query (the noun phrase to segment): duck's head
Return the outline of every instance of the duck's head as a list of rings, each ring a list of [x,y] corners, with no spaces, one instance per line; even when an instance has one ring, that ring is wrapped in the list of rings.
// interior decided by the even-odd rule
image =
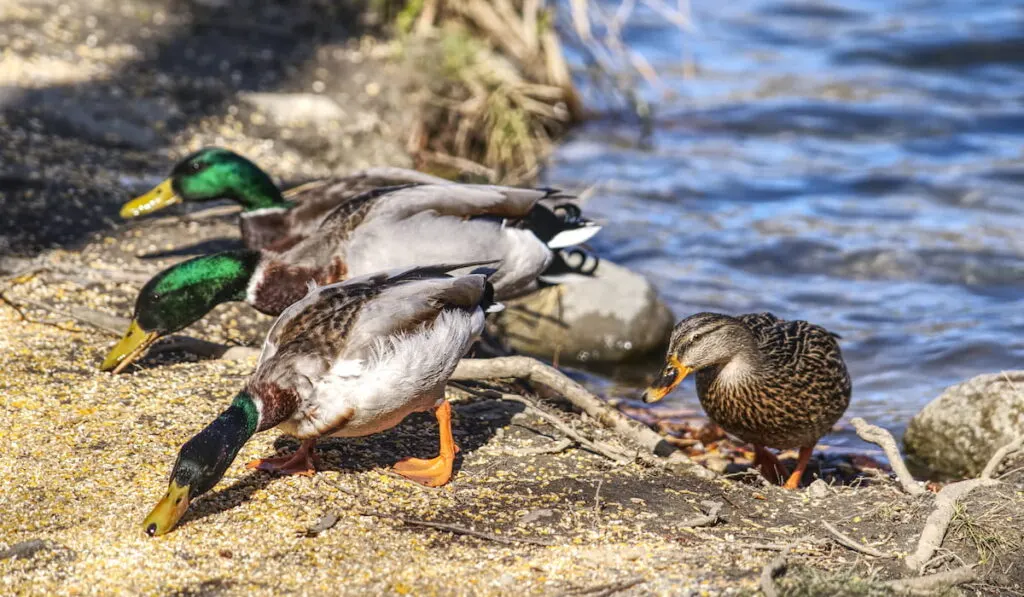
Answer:
[[[665,364],[657,379],[644,393],[643,400],[648,403],[659,401],[674,389],[690,373],[707,367],[726,363],[740,353],[750,348],[751,335],[744,324],[736,318],[716,313],[699,313],[683,320],[675,326],[670,341]]]
[[[242,205],[244,211],[271,208],[288,208],[291,204],[285,200],[271,178],[252,162],[238,154],[226,149],[215,147],[206,147],[185,158],[176,165],[168,178],[151,190],[127,203],[121,208],[120,215],[124,218],[131,218],[146,214],[180,202],[201,202],[219,199],[231,199]]]
[[[162,535],[171,530],[183,516],[192,500],[213,488],[222,477],[243,445],[257,430],[260,416],[258,408],[249,394],[244,391],[238,394],[230,407],[221,413],[214,421],[183,445],[172,470],[167,492],[144,520],[143,529],[150,536]]]
[[[125,336],[108,354],[101,366],[102,370],[118,373],[138,357],[158,338],[182,329],[198,320],[220,303],[245,299],[248,285],[259,264],[261,254],[257,251],[239,250],[198,257],[176,264],[156,275],[145,284],[137,297],[133,317]]]

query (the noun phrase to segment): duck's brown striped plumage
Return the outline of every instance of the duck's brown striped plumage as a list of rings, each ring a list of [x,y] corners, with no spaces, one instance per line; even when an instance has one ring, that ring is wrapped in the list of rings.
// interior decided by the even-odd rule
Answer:
[[[851,383],[835,336],[823,328],[805,321],[784,321],[768,313],[742,315],[736,319],[753,335],[760,360],[748,373],[739,372],[735,377],[720,376],[723,365],[712,366],[696,372],[697,391],[702,405],[710,417],[730,433],[750,443],[781,449],[812,445],[830,430],[846,410],[850,400]]]
[[[801,448],[800,473],[817,441],[828,432],[844,413],[850,401],[851,381],[835,334],[806,321],[785,321],[769,313],[749,314],[736,317],[713,313],[700,313],[683,320],[674,329],[668,353],[668,362],[657,382],[647,392],[645,399],[659,399],[678,384],[689,371],[695,372],[698,397],[708,416],[729,433],[756,446],[760,455],[764,448]]]

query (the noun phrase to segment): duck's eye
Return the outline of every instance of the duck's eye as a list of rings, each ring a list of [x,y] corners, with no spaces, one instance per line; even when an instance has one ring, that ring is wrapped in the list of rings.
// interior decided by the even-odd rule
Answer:
[[[193,173],[197,173],[204,169],[205,166],[206,165],[198,161],[193,161],[188,164],[187,168],[189,172]]]

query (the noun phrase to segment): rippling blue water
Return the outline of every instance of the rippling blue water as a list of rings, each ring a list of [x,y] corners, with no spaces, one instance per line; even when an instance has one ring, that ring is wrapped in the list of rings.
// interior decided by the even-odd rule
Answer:
[[[976,374],[1024,366],[1024,5],[1018,2],[748,1],[712,2],[692,0],[696,31],[686,35],[641,6],[623,38],[648,58],[675,96],[648,85],[639,90],[655,107],[653,129],[648,137],[629,115],[611,114],[588,123],[559,150],[545,177],[549,184],[576,187],[599,183],[586,209],[609,223],[594,244],[602,256],[647,274],[679,317],[704,309],[733,313],[769,310],[784,318],[809,319],[841,334],[844,353],[854,378],[854,399],[846,416],[865,416],[901,434],[911,416],[946,387]],[[691,380],[672,396],[677,403],[697,405]],[[693,58],[697,75],[685,79],[684,54]],[[852,443],[842,432],[828,442]]]

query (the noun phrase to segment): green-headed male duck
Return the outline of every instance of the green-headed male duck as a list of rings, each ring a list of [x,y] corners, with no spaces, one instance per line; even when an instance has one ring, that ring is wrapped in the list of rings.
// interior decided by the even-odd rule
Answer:
[[[579,217],[572,198],[549,189],[525,189],[486,185],[432,184],[377,188],[352,198],[334,208],[312,235],[285,252],[238,250],[197,257],[172,266],[148,281],[137,297],[133,319],[124,338],[110,351],[100,368],[118,373],[160,337],[185,328],[225,301],[244,301],[265,314],[276,315],[304,295],[309,281],[324,285],[377,271],[433,263],[456,263],[482,259],[499,263],[492,279],[499,301],[528,293],[544,281],[543,274],[555,256],[555,249],[586,241],[601,228]],[[564,203],[566,216],[554,214]]]
[[[315,443],[320,436],[353,437],[369,435],[394,427],[412,412],[434,410],[440,432],[439,456],[429,459],[406,458],[393,466],[396,473],[433,488],[449,482],[457,449],[452,434],[450,405],[445,399],[445,385],[460,360],[483,329],[485,312],[498,309],[488,277],[494,270],[480,268],[467,275],[448,275],[481,264],[464,264],[452,266],[435,266],[377,273],[310,290],[306,296],[283,312],[268,334],[256,370],[229,407],[181,448],[171,473],[168,490],[142,524],[147,535],[163,535],[175,526],[192,500],[215,487],[246,441],[255,433],[276,427],[303,442],[293,455],[254,461],[247,466],[281,474],[312,475],[316,469]]]
[[[241,205],[240,227],[244,245],[250,249],[285,250],[312,234],[332,209],[358,195],[375,188],[407,184],[446,184],[447,180],[417,171],[393,167],[369,168],[349,176],[313,181],[285,191],[279,189],[269,175],[248,159],[230,150],[217,147],[206,147],[188,156],[175,165],[169,177],[151,190],[125,204],[119,214],[124,218],[134,218],[182,202],[198,203],[220,199],[229,199]]]

